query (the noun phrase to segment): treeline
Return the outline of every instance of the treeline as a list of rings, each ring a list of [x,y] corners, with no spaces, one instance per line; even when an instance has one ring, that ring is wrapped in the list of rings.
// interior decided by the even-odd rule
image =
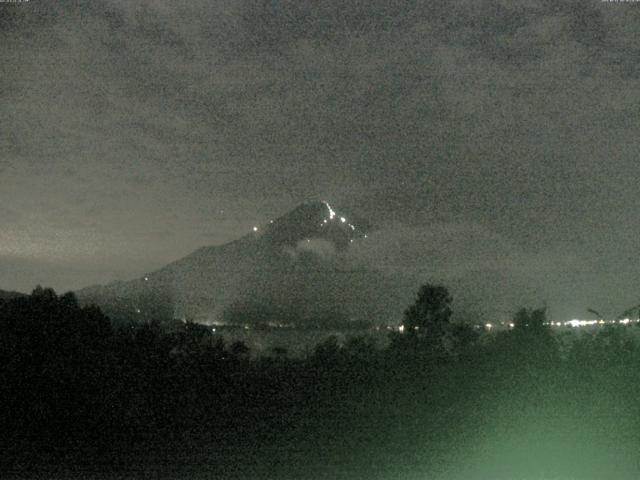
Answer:
[[[172,479],[195,469],[225,478],[285,477],[316,478],[311,472],[320,472],[333,478],[405,478],[397,472],[437,474],[452,468],[486,473],[494,478],[514,478],[523,467],[541,474],[595,475],[613,441],[624,452],[640,447],[638,399],[640,394],[640,348],[630,328],[609,327],[571,339],[556,336],[545,325],[544,310],[520,310],[513,330],[486,336],[467,326],[450,324],[452,299],[445,288],[427,285],[421,289],[415,303],[405,311],[404,333],[395,333],[388,348],[381,349],[368,337],[355,337],[342,344],[329,337],[304,359],[291,359],[283,348],[255,358],[243,343],[227,344],[204,326],[187,322],[169,329],[159,324],[115,325],[95,307],[80,307],[73,294],[57,295],[53,290],[37,288],[30,296],[0,301],[0,448],[4,473],[30,478],[44,469],[48,477],[87,476],[87,470],[117,474],[136,468]],[[620,479],[635,468],[624,461],[616,463]],[[511,451],[505,464],[503,450]]]

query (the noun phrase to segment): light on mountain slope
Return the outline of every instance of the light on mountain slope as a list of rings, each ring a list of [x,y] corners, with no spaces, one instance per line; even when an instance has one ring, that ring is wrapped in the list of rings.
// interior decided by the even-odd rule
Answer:
[[[326,206],[329,211],[330,219],[331,221],[336,215],[336,213],[335,212],[328,203],[329,202],[323,201],[322,203]]]

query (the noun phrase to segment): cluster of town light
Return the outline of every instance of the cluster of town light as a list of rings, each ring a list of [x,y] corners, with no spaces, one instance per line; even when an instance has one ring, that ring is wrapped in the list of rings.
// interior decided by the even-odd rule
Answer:
[[[563,323],[559,322],[554,323],[557,326],[563,326],[578,327],[599,325],[612,324],[616,324],[627,325],[631,323],[636,323],[640,322],[640,319],[633,320],[628,318],[613,320],[608,320],[606,321],[602,319],[598,320],[584,320],[574,319]],[[550,324],[553,326],[553,322]]]
[[[542,325],[554,327],[570,327],[575,328],[580,327],[610,325],[616,324],[623,325],[628,325],[634,323],[640,323],[640,319],[635,319],[623,318],[625,319],[611,320],[584,320],[574,319],[563,322],[546,322]],[[483,325],[476,325],[476,329],[484,327],[488,331],[492,330],[497,325],[492,323],[486,323]],[[506,326],[510,329],[516,327],[512,321],[506,324],[503,322],[499,322],[502,327]],[[397,329],[402,334],[405,330],[405,325],[400,325]]]
[[[586,320],[574,319],[562,322],[546,322],[542,325],[554,327],[570,327],[575,328],[580,327],[593,326],[612,325],[614,324],[627,325],[631,323],[640,323],[640,319],[633,320],[628,318],[612,320],[605,320],[601,319],[597,320]],[[488,323],[484,325],[487,329],[491,329],[495,325]],[[514,328],[515,324],[511,322],[507,324],[509,328]]]

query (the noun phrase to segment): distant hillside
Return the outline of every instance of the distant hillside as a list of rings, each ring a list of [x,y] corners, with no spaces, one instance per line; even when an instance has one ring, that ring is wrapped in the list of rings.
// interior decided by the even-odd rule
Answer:
[[[283,216],[255,229],[240,239],[218,246],[203,247],[181,259],[136,280],[86,288],[76,292],[81,303],[95,303],[111,316],[146,319],[155,318],[187,318],[206,323],[261,324],[293,324],[301,326],[327,327],[352,322],[370,321],[384,317],[389,305],[385,295],[394,288],[379,272],[370,271],[345,262],[346,252],[356,242],[366,241],[367,233],[372,227],[368,222],[335,210],[326,202],[309,202],[301,205]]]

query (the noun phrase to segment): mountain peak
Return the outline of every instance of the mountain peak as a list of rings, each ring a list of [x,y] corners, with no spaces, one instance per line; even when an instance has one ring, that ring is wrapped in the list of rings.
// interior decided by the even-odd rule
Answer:
[[[337,211],[327,201],[309,201],[301,204],[288,213],[269,223],[266,227],[263,238],[273,243],[289,245],[294,245],[300,241],[311,239],[322,239],[334,242],[337,248],[344,248],[351,242],[359,238],[365,237],[370,226],[364,222]]]

